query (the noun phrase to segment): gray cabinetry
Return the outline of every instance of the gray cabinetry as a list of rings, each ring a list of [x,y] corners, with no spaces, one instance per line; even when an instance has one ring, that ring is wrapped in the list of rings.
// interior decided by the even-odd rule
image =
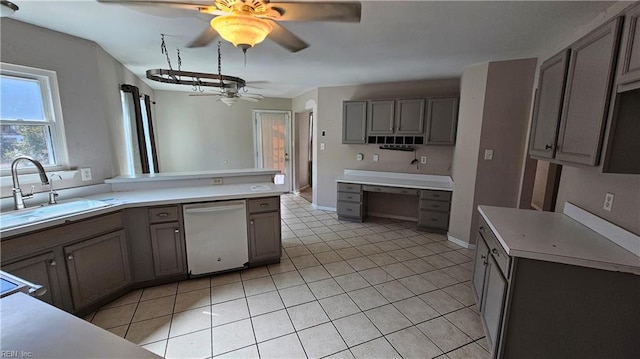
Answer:
[[[553,158],[555,154],[556,144],[562,107],[563,96],[569,57],[569,50],[567,49],[547,60],[540,66],[538,89],[536,96],[529,147],[529,154],[534,157],[548,159]]]
[[[64,261],[57,258],[53,252],[48,252],[43,254],[39,255],[2,266],[3,270],[33,283],[41,285],[46,288],[46,292],[37,298],[57,307],[63,307],[58,271],[59,266],[64,267]]]
[[[367,134],[373,136],[386,135],[390,135],[394,133],[395,104],[395,100],[373,100],[368,101],[367,122]]]
[[[482,304],[484,285],[485,279],[486,267],[488,264],[488,260],[489,250],[485,242],[478,236],[476,244],[477,248],[475,256],[473,273],[472,282],[473,293],[477,304],[477,309],[480,310],[483,303]]]
[[[640,15],[640,4],[636,4],[635,6],[628,10],[625,16],[625,22],[620,54],[621,58],[620,67],[620,75],[618,76],[617,83],[626,83],[640,80],[640,25],[639,21]]]
[[[150,226],[151,242],[155,275],[159,277],[178,274],[186,274],[184,242],[178,221],[168,223],[154,224]]]
[[[367,108],[367,101],[345,101],[343,104],[343,113],[342,144],[364,144],[366,141]]]
[[[454,145],[457,128],[458,110],[458,98],[435,98],[428,99],[426,129],[426,145]]]
[[[422,135],[424,132],[424,123],[425,99],[401,99],[396,101],[396,109],[395,107],[396,117],[395,122],[396,124],[395,133],[399,135]]]
[[[561,161],[589,165],[596,165],[598,161],[604,127],[606,120],[612,82],[616,60],[621,21],[620,17],[616,18],[579,40],[571,46],[570,60],[565,91],[562,115],[559,130],[556,158]]]
[[[485,327],[487,340],[491,348],[496,348],[496,345],[501,327],[502,318],[505,294],[506,294],[507,283],[502,274],[493,255],[489,255],[485,272],[485,280],[480,310],[483,323]]]
[[[81,309],[131,284],[131,275],[128,250],[124,230],[114,232],[64,247],[64,249],[69,275],[69,282],[75,310]]]
[[[247,205],[249,226],[248,230],[249,236],[249,264],[252,266],[279,262],[281,257],[281,233],[280,204],[279,197],[269,197],[267,198],[249,199]]]
[[[338,183],[338,194],[337,209],[338,219],[352,221],[364,221],[366,215],[365,211],[366,207],[365,203],[366,199],[363,192],[363,186],[359,184],[345,183]]]
[[[439,232],[444,232],[448,229],[451,192],[447,191],[427,190],[421,190],[420,192],[418,222],[418,229]]]

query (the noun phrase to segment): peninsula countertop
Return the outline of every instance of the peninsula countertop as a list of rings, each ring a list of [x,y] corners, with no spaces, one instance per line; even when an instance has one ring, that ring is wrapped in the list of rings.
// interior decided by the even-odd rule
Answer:
[[[486,206],[479,206],[478,210],[489,226],[507,253],[511,256],[580,266],[615,271],[625,272],[640,275],[640,257],[565,214],[561,213]]]
[[[357,170],[345,169],[343,175],[337,178],[336,182],[360,184],[367,185],[396,187],[430,190],[453,191],[453,182],[450,176],[403,173]]]

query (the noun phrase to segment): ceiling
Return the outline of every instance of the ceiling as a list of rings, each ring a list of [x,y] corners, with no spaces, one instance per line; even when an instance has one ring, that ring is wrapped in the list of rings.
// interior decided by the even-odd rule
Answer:
[[[537,56],[563,39],[576,27],[586,23],[614,3],[607,1],[513,1],[362,1],[362,23],[317,23],[287,22],[282,24],[312,46],[297,53],[291,53],[268,40],[248,50],[245,67],[241,50],[226,42],[222,46],[222,74],[240,77],[255,85],[250,91],[273,97],[291,98],[313,88],[344,85],[459,77],[466,66],[484,62]],[[21,8],[13,17],[18,20],[94,41],[139,77],[144,78],[146,69],[168,68],[166,57],[160,53],[160,33],[166,34],[166,43],[174,70],[177,66],[176,48],[181,50],[182,70],[217,73],[216,41],[204,48],[188,49],[184,47],[208,25],[209,15],[174,9],[138,7],[99,3],[93,0],[56,1],[11,0]],[[162,84],[144,79],[153,89],[191,91],[191,86]]]

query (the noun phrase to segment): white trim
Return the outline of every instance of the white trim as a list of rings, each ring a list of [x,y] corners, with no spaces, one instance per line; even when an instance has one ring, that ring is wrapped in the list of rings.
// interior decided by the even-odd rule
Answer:
[[[475,249],[476,247],[476,245],[475,244],[471,244],[467,242],[454,237],[449,233],[447,233],[447,237],[448,241],[461,246],[468,249]]]
[[[337,208],[335,207],[317,206],[316,204],[312,204],[312,207],[317,210],[319,210],[335,212],[337,211]]]
[[[569,202],[565,202],[563,213],[578,222],[606,238],[616,244],[630,252],[636,256],[640,257],[640,236],[636,235],[601,218]]]
[[[418,219],[414,217],[403,216],[399,216],[385,213],[373,212],[368,212],[367,215],[370,216],[377,217],[394,219],[410,221],[415,222],[417,222]]]
[[[260,133],[261,126],[258,120],[260,115],[269,113],[274,114],[280,114],[284,115],[285,126],[285,154],[288,156],[289,160],[285,160],[285,171],[284,175],[286,176],[285,183],[288,189],[287,192],[291,192],[293,188],[293,170],[292,161],[293,157],[292,153],[293,149],[293,143],[292,136],[293,132],[292,123],[292,116],[291,111],[283,110],[265,110],[257,109],[252,111],[253,118],[254,150],[254,168],[261,168],[262,144]]]

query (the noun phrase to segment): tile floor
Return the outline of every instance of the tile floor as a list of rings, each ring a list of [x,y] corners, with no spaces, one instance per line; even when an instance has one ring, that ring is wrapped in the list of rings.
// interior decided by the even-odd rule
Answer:
[[[475,309],[470,283],[473,252],[447,241],[443,235],[415,231],[415,223],[371,217],[364,224],[338,221],[335,213],[315,210],[303,198],[286,194],[282,198],[282,221],[283,255],[281,263],[237,272],[196,279],[134,291],[105,306],[85,319],[166,358],[443,358],[488,358],[482,325]]]

